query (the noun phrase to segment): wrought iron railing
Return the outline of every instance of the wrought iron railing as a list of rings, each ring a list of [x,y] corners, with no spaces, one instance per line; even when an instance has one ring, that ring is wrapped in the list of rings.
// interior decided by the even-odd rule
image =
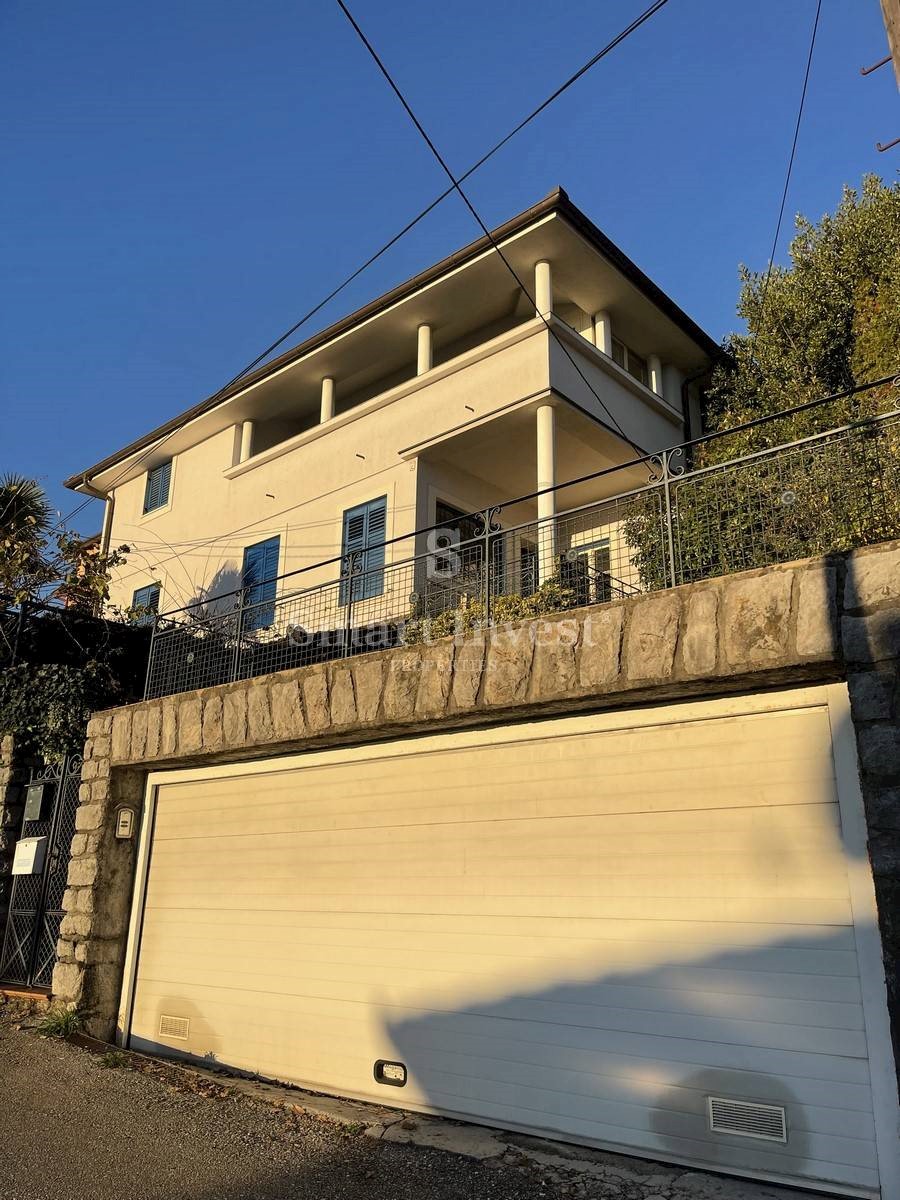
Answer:
[[[372,550],[334,558],[277,578],[275,597],[249,604],[245,588],[155,618],[145,696],[160,696],[465,631],[483,625],[605,601],[701,579],[900,537],[900,409],[896,406],[900,377],[870,385],[712,435],[469,515],[454,529],[436,526],[397,537]],[[549,518],[506,524],[504,515],[553,491],[558,512]],[[779,429],[801,430],[831,414],[840,400],[842,424],[772,445]],[[587,488],[615,489],[616,480],[628,480],[627,490],[568,508],[565,501]],[[745,452],[717,463],[728,437]],[[637,471],[645,477],[633,487]]]

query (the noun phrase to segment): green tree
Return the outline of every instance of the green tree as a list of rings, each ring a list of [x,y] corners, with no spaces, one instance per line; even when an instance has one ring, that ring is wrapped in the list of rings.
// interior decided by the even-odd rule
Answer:
[[[738,312],[748,330],[725,339],[726,357],[714,370],[706,401],[707,431],[719,432],[900,372],[900,185],[885,186],[876,176],[866,176],[859,191],[846,187],[837,210],[815,224],[800,216],[789,250],[790,266],[757,273],[742,265]],[[888,424],[848,437],[840,436],[674,483],[676,573],[679,582],[835,551],[900,535],[900,425]],[[900,390],[889,384],[713,440],[696,449],[694,467],[710,467],[900,407]],[[668,583],[667,552],[656,505],[649,501],[638,504],[624,526],[635,565],[646,587],[660,587]]]
[[[876,176],[867,175],[859,191],[846,187],[837,210],[814,224],[802,215],[796,218],[796,234],[789,247],[791,265],[757,273],[744,266],[740,267],[741,289],[737,310],[748,332],[732,334],[725,342],[730,357],[715,369],[707,400],[707,424],[710,431],[718,431],[895,373],[900,367],[900,183],[887,186]],[[712,443],[704,453],[704,461],[722,461],[744,451],[806,435],[841,419],[866,415],[892,401],[889,386],[872,395],[826,407],[825,413],[804,414],[787,421],[772,422],[769,429]]]
[[[0,595],[8,603],[18,604],[31,600],[57,598],[70,606],[93,612],[99,610],[108,598],[109,575],[111,570],[122,563],[129,547],[122,546],[105,554],[99,553],[97,542],[55,527],[53,523],[53,510],[43,490],[37,481],[15,474],[0,476]]]
[[[43,556],[52,521],[52,509],[41,487],[34,481],[15,474],[5,474],[0,479],[0,590],[17,602],[33,594],[48,582],[48,567]]]

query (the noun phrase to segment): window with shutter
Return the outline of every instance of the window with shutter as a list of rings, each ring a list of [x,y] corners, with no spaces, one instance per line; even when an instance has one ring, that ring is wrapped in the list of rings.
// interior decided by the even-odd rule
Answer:
[[[386,497],[382,497],[345,511],[343,523],[342,555],[345,560],[343,567],[345,572],[349,565],[348,556],[353,555],[354,569],[351,582],[347,576],[341,581],[339,603],[347,604],[351,594],[354,601],[381,595],[384,589],[384,576],[386,525]]]
[[[244,589],[244,607],[243,630],[248,631],[269,627],[273,623],[275,610],[274,601],[277,589],[277,580],[280,552],[280,537],[276,536],[245,548],[243,558],[242,581]]]
[[[135,624],[142,625],[152,622],[153,614],[158,612],[161,588],[157,582],[135,590],[133,594],[132,608],[139,611]]]
[[[150,470],[147,475],[143,510],[145,514],[168,504],[170,487],[172,463],[171,459]]]

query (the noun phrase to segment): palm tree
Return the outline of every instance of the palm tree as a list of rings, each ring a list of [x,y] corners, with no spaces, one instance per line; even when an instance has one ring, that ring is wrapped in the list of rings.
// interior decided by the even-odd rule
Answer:
[[[35,592],[46,581],[47,567],[44,556],[47,539],[52,528],[53,510],[42,487],[34,480],[12,473],[0,476],[0,591],[15,602],[19,602]]]

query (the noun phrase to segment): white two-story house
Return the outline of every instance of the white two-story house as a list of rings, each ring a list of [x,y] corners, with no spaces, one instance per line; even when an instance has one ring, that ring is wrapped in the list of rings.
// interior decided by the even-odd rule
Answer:
[[[437,544],[421,531],[437,525],[463,541],[455,585],[446,584],[447,569],[427,572],[443,581],[442,606],[478,589],[485,549],[464,544],[483,528],[467,514],[499,506],[490,517],[496,540],[489,550],[495,592],[532,593],[579,553],[584,565],[582,600],[596,600],[637,586],[628,551],[618,534],[623,510],[601,501],[647,483],[646,464],[615,472],[611,469],[699,434],[698,389],[719,351],[715,343],[558,189],[493,232],[502,257],[486,237],[474,242],[216,394],[65,481],[69,488],[106,499],[103,546],[130,545],[131,553],[112,581],[111,603],[165,612],[191,606],[192,613],[232,608],[236,597],[257,610],[244,627],[258,633],[272,626],[276,598],[304,595],[286,615],[311,630],[341,628],[347,603],[366,601],[365,619],[390,620],[440,588],[422,577],[421,556]],[[359,579],[341,581],[339,557],[353,551]],[[593,475],[575,487],[558,486]]]

